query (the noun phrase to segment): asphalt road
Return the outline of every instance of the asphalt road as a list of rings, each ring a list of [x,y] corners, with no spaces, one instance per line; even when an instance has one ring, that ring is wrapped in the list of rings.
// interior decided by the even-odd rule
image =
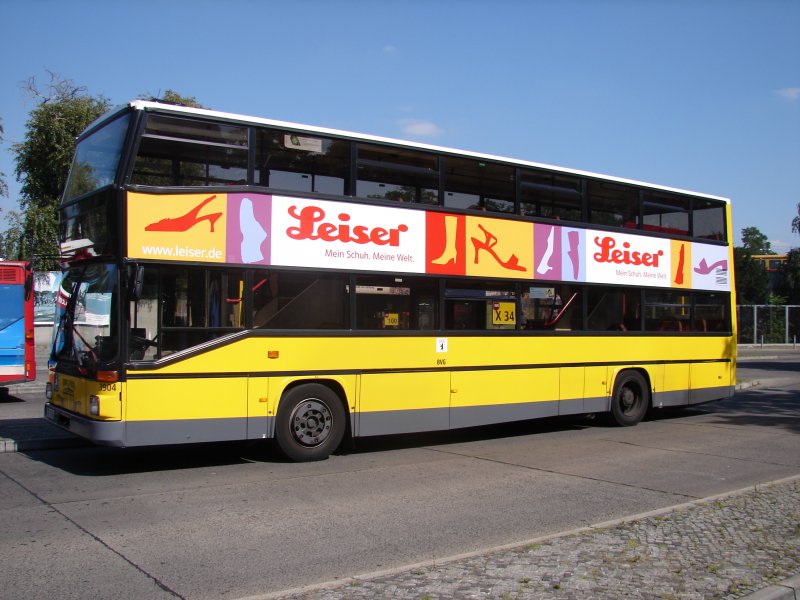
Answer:
[[[447,434],[386,438],[360,443],[355,451],[313,464],[289,464],[259,445],[223,444],[152,449],[115,450],[95,447],[0,455],[0,557],[4,597],[240,598],[433,559],[532,538],[800,474],[800,374],[796,354],[740,362],[739,378],[769,380],[772,384],[745,390],[729,401],[681,411],[662,412],[634,428],[613,428],[579,418],[549,420]]]

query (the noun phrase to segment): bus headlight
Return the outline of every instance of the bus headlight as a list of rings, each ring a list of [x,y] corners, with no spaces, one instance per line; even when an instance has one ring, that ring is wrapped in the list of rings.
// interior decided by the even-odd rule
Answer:
[[[89,395],[89,411],[91,415],[95,416],[99,416],[100,408],[100,398],[95,395]]]
[[[52,386],[50,382],[49,381],[46,385],[45,391],[45,395],[48,400],[52,400],[52,395],[53,397],[52,390]]]

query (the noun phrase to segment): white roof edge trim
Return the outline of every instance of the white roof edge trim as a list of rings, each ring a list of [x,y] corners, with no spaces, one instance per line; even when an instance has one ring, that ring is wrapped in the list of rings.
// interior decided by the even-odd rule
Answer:
[[[300,130],[323,135],[332,135],[358,141],[369,141],[403,146],[409,148],[454,154],[483,160],[500,161],[520,166],[544,169],[577,176],[591,177],[624,184],[635,185],[657,190],[672,192],[721,201],[730,204],[729,198],[683,189],[581,170],[567,168],[541,163],[488,154],[373,135],[289,122],[205,109],[195,108],[150,101],[134,100],[129,104],[133,109],[140,110],[153,109],[166,112],[171,112],[203,116],[253,124]]]

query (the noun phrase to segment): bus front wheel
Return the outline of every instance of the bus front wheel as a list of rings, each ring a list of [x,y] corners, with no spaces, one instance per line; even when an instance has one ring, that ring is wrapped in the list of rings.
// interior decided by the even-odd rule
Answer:
[[[346,414],[338,395],[326,386],[319,384],[306,384],[290,389],[282,399],[277,412],[275,437],[278,447],[285,456],[291,460],[302,462],[324,460],[338,447],[344,437]]]
[[[649,407],[649,388],[645,379],[641,373],[631,370],[620,373],[615,382],[613,394],[611,400],[611,415],[614,422],[620,426],[632,426],[638,424],[644,417]]]

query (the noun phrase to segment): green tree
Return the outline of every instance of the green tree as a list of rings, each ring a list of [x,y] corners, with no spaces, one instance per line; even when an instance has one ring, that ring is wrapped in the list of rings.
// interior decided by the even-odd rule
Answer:
[[[743,247],[734,247],[734,265],[736,284],[737,304],[766,304],[769,297],[769,279],[766,270],[761,263],[753,258],[754,253]]]
[[[0,237],[0,258],[8,260],[20,260],[22,256],[20,252],[24,235],[23,228],[23,217],[18,211],[11,211],[6,214],[7,229]]]
[[[786,298],[786,304],[800,304],[800,249],[791,249],[786,256],[786,260],[782,266],[779,280],[778,293]]]
[[[30,113],[23,142],[11,145],[16,161],[15,175],[21,185],[19,204],[23,214],[22,237],[14,254],[32,262],[36,270],[49,270],[56,266],[58,253],[57,230],[57,204],[65,184],[75,147],[75,139],[85,127],[109,109],[109,101],[102,96],[96,97],[88,95],[85,88],[77,86],[71,81],[50,73],[50,81],[43,90],[38,87],[33,77],[24,86],[26,90],[38,103]]]
[[[798,216],[794,217],[791,223],[792,232],[800,234],[800,203],[797,204]]]
[[[5,173],[0,170],[0,197],[4,197],[7,196],[8,192],[7,184],[5,178]],[[3,140],[4,131],[2,123],[2,120],[0,120],[0,144],[2,144]]]
[[[157,100],[168,103],[197,108],[205,108],[199,103],[195,97],[191,96],[184,96],[171,89],[167,89],[160,97],[145,93],[140,96],[141,99],[150,99]]]
[[[775,254],[774,253],[771,248],[771,244],[766,235],[761,232],[757,227],[747,227],[742,230],[742,247],[747,250],[753,255]]]

